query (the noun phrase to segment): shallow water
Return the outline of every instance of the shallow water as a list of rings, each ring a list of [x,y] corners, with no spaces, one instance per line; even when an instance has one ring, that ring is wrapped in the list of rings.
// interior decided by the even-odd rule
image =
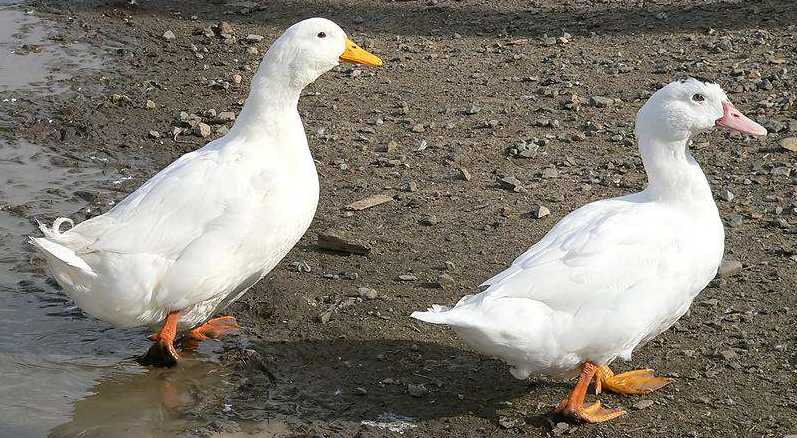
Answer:
[[[0,55],[0,91],[16,90],[21,91],[37,91],[58,92],[64,90],[63,81],[78,74],[81,70],[95,68],[99,65],[97,58],[92,56],[80,45],[57,45],[58,36],[35,16],[35,11],[12,6],[1,6],[5,3],[0,0]]]
[[[0,6],[0,171],[0,334],[0,437],[77,437],[167,437],[191,425],[190,409],[198,393],[225,384],[225,371],[214,363],[212,354],[204,350],[174,370],[151,370],[140,366],[132,359],[149,346],[144,329],[116,329],[84,314],[69,301],[46,276],[34,270],[30,261],[33,253],[26,236],[38,233],[32,218],[68,216],[86,206],[86,202],[73,194],[79,190],[95,191],[109,188],[123,176],[105,168],[102,161],[86,157],[86,165],[78,169],[66,169],[53,164],[60,159],[57,150],[16,139],[7,134],[9,123],[3,114],[15,95],[23,94],[28,97],[64,91],[58,83],[83,69],[99,66],[99,59],[80,46],[61,47],[49,38],[51,30],[45,22],[19,8]]]

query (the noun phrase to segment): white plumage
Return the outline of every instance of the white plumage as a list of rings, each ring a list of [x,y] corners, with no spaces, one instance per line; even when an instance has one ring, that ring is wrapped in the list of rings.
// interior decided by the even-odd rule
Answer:
[[[46,258],[51,272],[67,294],[86,312],[121,327],[158,324],[169,312],[180,311],[179,328],[191,328],[236,299],[271,270],[301,238],[314,216],[319,194],[318,177],[296,106],[302,89],[341,60],[382,64],[378,59],[352,44],[342,30],[329,20],[314,18],[293,25],[271,46],[252,81],[251,92],[236,123],[227,135],[177,159],[105,214],[83,222],[66,231],[59,231],[64,219],[57,220],[52,227],[40,226],[44,236],[30,239]]]
[[[483,283],[488,288],[480,293],[462,298],[453,308],[434,307],[425,312],[415,312],[411,316],[427,322],[450,325],[461,338],[482,352],[502,359],[512,366],[512,374],[521,380],[532,374],[573,375],[585,361],[606,366],[618,357],[629,359],[633,350],[668,328],[686,312],[694,298],[715,276],[723,254],[724,230],[709,185],[701,169],[688,150],[689,137],[701,131],[722,125],[756,134],[766,134],[764,129],[745,118],[747,125],[719,123],[727,116],[726,104],[733,109],[719,86],[691,79],[672,83],[655,93],[638,114],[636,132],[649,181],[645,191],[621,197],[594,202],[575,210],[554,226],[546,236],[515,260],[509,268]]]

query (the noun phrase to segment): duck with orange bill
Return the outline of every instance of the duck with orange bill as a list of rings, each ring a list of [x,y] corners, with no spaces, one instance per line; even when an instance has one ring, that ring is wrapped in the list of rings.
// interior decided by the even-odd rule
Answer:
[[[338,25],[324,18],[310,18],[292,26],[270,46],[251,82],[250,94],[230,133],[176,160],[104,214],[62,230],[63,224],[73,224],[69,218],[58,218],[52,226],[40,225],[43,237],[30,238],[33,244],[45,257],[52,275],[82,310],[119,327],[161,326],[152,339],[155,343],[145,358],[145,362],[174,366],[179,359],[174,340],[182,333],[188,349],[205,339],[216,338],[238,327],[234,318],[227,316],[208,319],[237,299],[275,267],[304,234],[315,215],[319,194],[318,176],[297,107],[302,89],[342,61],[380,67],[383,61],[352,42]]]

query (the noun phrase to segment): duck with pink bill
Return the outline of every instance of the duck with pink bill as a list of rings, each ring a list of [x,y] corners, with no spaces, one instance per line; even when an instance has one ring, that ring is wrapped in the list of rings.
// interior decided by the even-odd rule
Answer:
[[[599,401],[585,405],[586,392],[593,381],[596,395],[605,390],[625,395],[645,394],[666,386],[672,379],[657,376],[650,368],[615,374],[608,366],[617,359],[631,360],[632,352],[672,326],[689,308],[694,299],[716,275],[724,250],[724,228],[708,182],[688,147],[692,138],[704,131],[722,127],[753,135],[766,135],[767,130],[737,110],[718,84],[690,78],[670,83],[654,93],[637,114],[635,131],[648,182],[644,191],[590,203],[566,215],[543,238],[515,260],[509,267],[483,283],[483,292],[463,297],[452,307],[434,306],[425,312],[414,312],[411,317],[431,323],[447,325],[475,349],[508,362],[513,376],[523,380],[534,374],[580,378],[573,390],[556,408],[556,413],[586,422],[603,422],[624,414],[624,410],[604,408]]]

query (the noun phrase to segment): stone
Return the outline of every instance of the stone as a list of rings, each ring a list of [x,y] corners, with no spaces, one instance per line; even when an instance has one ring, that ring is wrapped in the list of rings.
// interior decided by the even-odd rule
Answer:
[[[256,34],[248,34],[246,37],[246,41],[251,42],[261,42],[264,40],[264,36]]]
[[[602,96],[590,96],[590,104],[595,107],[600,108],[605,108],[610,106],[614,104],[614,99]]]
[[[640,410],[649,408],[653,406],[655,401],[651,400],[640,400],[632,405],[634,409]]]
[[[413,180],[411,180],[406,182],[401,186],[401,190],[405,192],[415,192],[418,190],[418,186],[416,182]]]
[[[718,270],[718,277],[726,277],[731,276],[741,271],[743,266],[741,262],[732,258],[724,256]]]
[[[469,115],[473,115],[477,114],[481,112],[481,108],[474,103],[470,103],[472,104],[465,110],[465,113]]]
[[[408,393],[412,396],[417,398],[421,398],[427,395],[429,391],[424,384],[408,384],[407,387]]]
[[[430,226],[438,224],[440,222],[436,215],[427,215],[423,217],[422,217],[420,221],[421,224],[424,225]]]
[[[297,272],[302,273],[308,273],[312,271],[311,267],[306,261],[302,260],[302,261],[293,262],[290,266]]]
[[[397,151],[399,147],[399,144],[395,141],[394,140],[390,140],[387,144],[381,147],[378,151],[380,152],[393,153]]]
[[[223,37],[232,35],[234,32],[233,26],[228,22],[224,21],[220,21],[216,26],[216,30],[219,35]]]
[[[118,105],[119,104],[131,104],[132,100],[129,96],[121,94],[112,94],[110,98],[111,102]]]
[[[722,358],[723,360],[730,361],[738,359],[738,354],[733,350],[723,350],[718,353],[718,356]]]
[[[378,298],[378,292],[374,289],[366,287],[360,287],[357,289],[357,293],[359,297],[367,300],[373,300]]]
[[[224,123],[231,122],[235,120],[237,115],[233,112],[229,111],[222,111],[224,112],[220,112],[216,118],[219,122]]]
[[[246,49],[247,54],[255,56],[259,55],[259,51],[257,47],[251,46]]]
[[[797,137],[786,137],[788,138],[783,138],[779,143],[781,147],[782,148],[789,151],[793,152],[797,152]]]
[[[232,80],[235,85],[239,85],[241,84],[243,79],[241,75],[239,74],[235,74],[232,76]]]
[[[541,205],[537,205],[539,206],[534,207],[530,213],[533,218],[538,219],[547,216],[551,213],[549,209],[546,207]]]
[[[195,35],[203,35],[206,37],[211,38],[215,36],[212,26],[209,26],[205,27],[197,27],[193,29],[192,34]]]
[[[176,35],[171,30],[167,30],[162,34],[162,38],[168,41],[173,41],[176,39]]]
[[[425,132],[425,128],[423,124],[416,124],[412,126],[411,131],[415,133],[421,133]]]
[[[733,227],[737,227],[743,224],[744,222],[744,217],[740,214],[735,214],[728,219],[728,226]]]
[[[558,177],[558,173],[557,169],[552,167],[547,167],[549,168],[545,168],[542,172],[542,178],[547,179],[557,178]]]
[[[510,418],[505,416],[500,416],[498,422],[499,426],[505,429],[510,429],[514,428],[518,425],[518,421],[515,419]]]
[[[437,278],[435,285],[440,288],[444,289],[448,289],[455,286],[456,282],[452,276],[446,273],[441,273]]]
[[[230,83],[226,81],[220,79],[218,80],[210,80],[208,83],[208,87],[218,89],[222,89],[226,90],[230,88]]]
[[[459,175],[458,175],[460,179],[466,181],[470,181],[472,177],[470,173],[467,168],[463,167],[458,167]]]
[[[320,233],[317,240],[317,246],[322,249],[337,252],[361,255],[367,255],[371,250],[371,246],[366,242],[355,238],[345,231],[337,229],[331,228]]]
[[[328,310],[319,315],[318,320],[323,324],[325,324],[329,322],[332,316],[332,310]]]
[[[506,189],[511,190],[517,193],[526,191],[522,184],[518,179],[513,176],[508,176],[503,178],[499,179],[499,183],[502,187]]]
[[[193,133],[198,136],[205,138],[211,135],[211,128],[208,124],[200,122],[200,123],[195,124],[197,125],[193,128]]]
[[[723,200],[728,202],[732,201],[735,197],[735,196],[730,190],[726,189],[725,189],[721,191],[720,196]]]
[[[562,436],[565,432],[566,434],[569,428],[570,430],[570,426],[568,423],[564,422],[560,422],[555,425],[555,426],[552,431],[553,435],[559,437],[557,436]]]
[[[161,133],[158,131],[154,130],[150,130],[149,133],[148,133],[151,138],[157,139],[161,138]]]
[[[148,99],[145,104],[145,108],[148,110],[153,110],[157,107],[154,101]]]
[[[221,125],[215,131],[217,135],[222,136],[223,136],[229,133],[229,128],[226,126],[225,125]]]
[[[380,194],[376,194],[378,195],[373,195],[358,201],[353,202],[345,207],[347,210],[358,211],[364,210],[370,208],[392,201],[393,197],[386,195]]]
[[[402,274],[396,278],[400,281],[406,282],[417,281],[418,277],[412,274]]]

